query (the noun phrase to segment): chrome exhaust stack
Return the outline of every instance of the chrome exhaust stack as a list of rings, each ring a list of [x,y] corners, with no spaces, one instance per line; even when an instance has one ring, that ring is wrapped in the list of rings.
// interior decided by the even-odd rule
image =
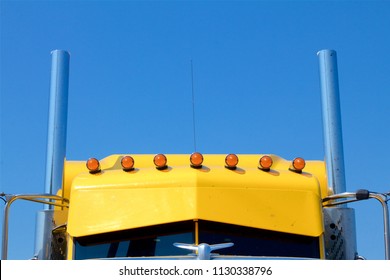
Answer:
[[[325,160],[327,175],[328,186],[330,194],[338,194],[346,192],[346,187],[342,131],[338,76],[337,63],[337,56],[335,50],[322,50],[317,53],[319,60],[322,108]],[[323,208],[324,222],[324,229],[325,257],[328,259],[357,259],[358,255],[357,252],[356,235],[355,218],[354,209],[348,207],[347,209],[343,203],[342,207],[335,207]]]
[[[52,51],[52,66],[51,75],[50,98],[48,132],[47,152],[45,186],[45,193],[55,195],[62,187],[64,165],[66,154],[67,119],[68,103],[69,64],[70,56],[68,52],[60,50]]]
[[[55,50],[51,52],[52,57],[51,72],[50,99],[49,111],[48,132],[46,167],[45,188],[45,194],[52,195],[57,195],[63,198],[63,191],[58,193],[62,188],[64,167],[66,156],[67,121],[68,103],[69,65],[70,59],[70,55],[67,51],[59,50]],[[57,237],[54,230],[59,226],[54,218],[54,207],[50,204],[44,204],[44,210],[40,211],[37,216],[35,245],[34,258],[39,259],[61,259],[65,257],[65,244],[58,246],[51,246],[59,240],[65,240],[64,236]],[[57,254],[54,249],[61,246],[62,254]]]
[[[337,56],[335,50],[322,50],[317,53],[319,60],[320,79],[321,85],[322,107],[323,125],[326,167],[328,182],[328,186],[333,194],[342,193],[346,191],[346,185],[344,163],[343,140],[342,136],[341,113],[339,97],[338,71],[337,68]]]

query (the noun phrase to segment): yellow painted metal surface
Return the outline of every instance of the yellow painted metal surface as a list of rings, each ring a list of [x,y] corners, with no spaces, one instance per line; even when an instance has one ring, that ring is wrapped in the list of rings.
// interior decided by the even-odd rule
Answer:
[[[74,258],[73,253],[74,255],[74,249],[73,251],[74,245],[74,241],[73,237],[68,236],[67,239],[67,245],[68,247],[66,259],[69,260],[73,260]]]
[[[288,170],[290,162],[272,154],[273,164],[269,173],[258,169],[258,161],[261,155],[239,155],[239,161],[237,170],[229,170],[224,167],[225,155],[204,155],[203,169],[190,168],[189,155],[167,155],[169,169],[157,170],[153,164],[153,155],[132,155],[135,161],[135,170],[126,173],[121,169],[120,162],[122,155],[114,155],[101,160],[102,173],[89,174],[83,162],[67,162],[65,168],[64,195],[70,199],[68,223],[68,233],[75,237],[179,221],[200,219],[310,236],[320,236],[323,232],[321,198],[328,194],[324,163],[320,161],[308,161],[302,175]]]

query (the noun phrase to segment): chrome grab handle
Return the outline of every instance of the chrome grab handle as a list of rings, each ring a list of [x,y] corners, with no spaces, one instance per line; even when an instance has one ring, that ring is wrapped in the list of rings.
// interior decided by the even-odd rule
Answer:
[[[347,192],[336,194],[326,197],[322,201],[324,207],[330,207],[344,204],[373,198],[380,202],[382,206],[383,214],[384,232],[385,254],[385,259],[390,261],[390,220],[388,207],[387,203],[390,199],[389,197],[390,193],[381,193],[371,192],[365,189],[361,189],[356,192]]]

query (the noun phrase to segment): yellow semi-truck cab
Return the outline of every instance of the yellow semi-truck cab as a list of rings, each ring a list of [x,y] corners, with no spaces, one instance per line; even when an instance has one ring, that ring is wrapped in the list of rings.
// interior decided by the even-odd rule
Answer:
[[[325,174],[325,164],[320,161],[299,162],[300,158],[296,160],[297,168],[291,162],[274,155],[200,155],[202,162],[191,163],[190,155],[175,155],[160,155],[166,162],[159,166],[155,155],[131,155],[132,167],[124,166],[130,157],[125,155],[113,155],[91,164],[91,170],[87,170],[85,162],[68,161],[65,165],[63,194],[69,201],[69,208],[66,219],[67,259],[126,257],[164,257],[185,256],[194,252],[179,245],[190,244],[190,245],[232,243],[229,247],[218,250],[219,257],[226,256],[324,258],[324,230],[322,206],[322,198],[329,196]]]

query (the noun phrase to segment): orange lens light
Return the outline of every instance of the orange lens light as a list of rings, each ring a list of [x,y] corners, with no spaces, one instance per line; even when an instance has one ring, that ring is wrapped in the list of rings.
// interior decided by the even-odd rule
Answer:
[[[198,152],[193,152],[195,153],[192,153],[190,157],[191,167],[195,168],[199,168],[202,167],[203,160],[203,156],[202,154]]]
[[[300,157],[298,157],[294,159],[292,163],[292,168],[291,170],[299,173],[303,170],[306,164],[304,159]]]
[[[225,159],[226,166],[225,167],[229,169],[236,169],[237,163],[238,165],[239,160],[237,156],[238,155],[232,154],[228,154]]]
[[[100,165],[99,161],[95,158],[91,158],[87,160],[86,166],[91,174],[97,173],[101,171],[100,166]]]
[[[269,171],[273,163],[273,161],[271,157],[266,155],[264,156],[262,156],[259,161],[259,168],[266,171]]]
[[[167,168],[167,159],[165,155],[163,154],[158,154],[154,157],[154,161],[153,159],[155,165],[157,169],[161,170]]]
[[[130,156],[124,156],[123,158],[122,156],[121,163],[122,167],[124,171],[130,171],[134,169],[134,159]]]

